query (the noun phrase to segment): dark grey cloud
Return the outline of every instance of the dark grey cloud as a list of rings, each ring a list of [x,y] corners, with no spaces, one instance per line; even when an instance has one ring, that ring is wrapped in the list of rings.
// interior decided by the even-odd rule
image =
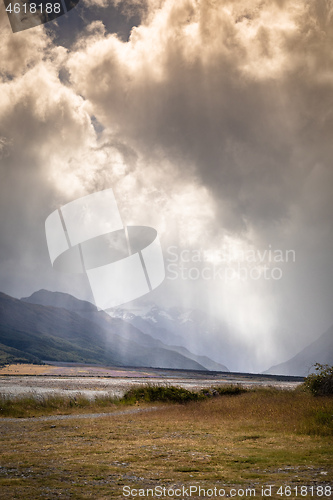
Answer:
[[[0,53],[1,90],[0,105],[1,210],[6,214],[2,223],[2,262],[0,272],[3,291],[25,295],[39,286],[71,290],[69,279],[56,276],[49,267],[43,232],[43,221],[55,207],[81,195],[108,187],[114,188],[121,211],[128,223],[147,223],[158,229],[165,245],[218,250],[227,236],[244,247],[295,249],[296,261],[285,267],[283,279],[277,282],[251,283],[230,288],[218,283],[166,283],[155,297],[162,302],[184,301],[202,305],[221,315],[229,314],[237,338],[252,346],[262,368],[264,352],[276,362],[328,328],[333,321],[331,309],[332,285],[332,119],[332,8],[330,2],[271,1],[257,2],[244,0],[219,2],[174,0],[133,2],[84,2],[77,21],[60,18],[52,29],[38,28],[14,36],[6,29],[2,31]],[[78,290],[80,285],[73,283],[72,292]]]
[[[181,2],[166,10],[164,21],[156,20],[132,37],[132,44],[120,44],[112,38],[87,42],[87,50],[73,56],[72,69],[73,82],[93,105],[102,122],[130,140],[143,154],[158,159],[161,150],[181,168],[197,175],[221,203],[220,213],[227,227],[243,229],[250,223],[258,224],[282,221],[289,216],[289,209],[302,181],[314,164],[330,151],[331,118],[327,106],[330,82],[320,81],[320,74],[324,78],[331,56],[325,57],[330,45],[330,32],[323,32],[316,12],[304,4],[301,14],[285,11],[285,18],[296,25],[291,29],[284,29],[260,17],[265,10],[272,11],[274,2],[259,5],[249,13],[245,2],[244,17],[240,17],[243,2],[237,2],[236,15],[225,14],[223,4],[210,4],[203,2],[201,9],[194,9],[192,2]],[[189,36],[191,26],[197,27],[195,36]],[[252,29],[256,33],[249,39],[246,32]],[[277,40],[280,46],[273,47]]]
[[[258,293],[271,296],[277,307],[278,324],[289,324],[282,342],[295,331],[295,348],[302,336],[306,339],[328,326],[332,320],[329,303],[332,295],[332,180],[331,159],[332,108],[330,102],[332,79],[332,41],[331,8],[328,2],[238,2],[204,2],[164,2],[161,10],[152,12],[145,23],[132,33],[128,44],[121,43],[112,37],[99,37],[86,41],[68,63],[73,84],[91,103],[100,122],[127,141],[147,163],[164,173],[165,167],[163,160],[166,156],[189,184],[196,183],[206,188],[213,201],[215,215],[209,220],[211,242],[214,246],[214,235],[226,233],[250,241],[259,247],[294,248],[297,256],[296,263],[288,268],[284,281]],[[174,176],[170,175],[168,189],[175,189]],[[203,242],[199,232],[197,246]],[[304,316],[304,309],[312,312]]]

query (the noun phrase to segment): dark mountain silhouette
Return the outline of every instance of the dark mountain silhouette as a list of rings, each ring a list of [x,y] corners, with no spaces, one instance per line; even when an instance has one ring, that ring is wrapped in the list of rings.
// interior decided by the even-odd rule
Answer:
[[[154,348],[166,350],[170,352],[171,357],[172,353],[179,354],[198,363],[206,369],[216,371],[229,371],[227,367],[219,363],[215,362],[208,357],[194,354],[187,348],[178,344],[169,344],[170,338],[164,329],[159,327],[157,322],[156,325],[149,323],[138,316],[128,313],[135,321],[126,321],[127,317],[123,317],[119,314],[112,317],[103,311],[98,311],[95,305],[88,302],[80,300],[68,294],[60,292],[52,292],[45,290],[39,290],[27,298],[22,298],[21,301],[49,306],[61,307],[74,312],[108,330],[116,328],[116,334],[122,337],[122,341],[133,342],[150,349]],[[173,339],[177,342],[177,335],[171,334]],[[163,340],[167,338],[166,342]]]
[[[141,334],[132,326],[124,323],[119,319],[115,321],[111,318],[108,322],[108,328],[104,328],[90,319],[81,316],[79,312],[97,314],[97,310],[92,304],[69,297],[73,307],[79,306],[77,312],[70,311],[62,307],[56,307],[30,303],[25,300],[18,300],[0,292],[0,354],[2,358],[15,355],[31,362],[40,360],[94,363],[119,366],[135,366],[177,368],[201,370],[205,369],[202,365],[176,352],[171,352],[160,347],[155,347],[142,346],[132,340],[131,332],[133,336]],[[122,339],[121,328],[127,332],[127,337]],[[6,353],[7,348],[16,350]],[[57,296],[58,306],[62,302]]]
[[[59,308],[63,308],[75,312],[97,312],[97,307],[91,303],[87,301],[81,300],[69,294],[61,292],[53,292],[43,289],[35,292],[29,297],[21,298],[21,301],[39,305],[50,306]]]

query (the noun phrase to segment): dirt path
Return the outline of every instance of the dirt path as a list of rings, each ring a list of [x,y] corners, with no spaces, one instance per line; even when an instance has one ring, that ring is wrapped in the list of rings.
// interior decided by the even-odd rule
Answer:
[[[161,407],[137,408],[127,410],[117,411],[106,413],[93,413],[81,414],[59,415],[43,416],[39,417],[19,418],[0,418],[0,425],[3,423],[14,422],[18,423],[29,422],[34,422],[55,421],[73,419],[84,419],[104,417],[118,416],[122,415],[131,414],[161,410],[166,408],[166,406],[159,406]]]

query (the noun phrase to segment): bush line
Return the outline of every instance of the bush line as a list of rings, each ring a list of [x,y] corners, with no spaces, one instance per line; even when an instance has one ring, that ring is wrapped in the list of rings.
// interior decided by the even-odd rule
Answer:
[[[197,391],[193,391],[170,385],[161,385],[147,384],[133,387],[126,391],[122,397],[118,397],[110,395],[103,395],[90,399],[82,394],[78,393],[74,396],[68,396],[57,394],[50,394],[41,396],[33,392],[26,395],[16,396],[0,395],[0,417],[23,417],[31,415],[34,412],[41,414],[69,411],[75,409],[82,409],[108,407],[121,404],[132,405],[141,402],[152,402],[179,403],[184,404],[193,401],[201,401],[212,397],[237,395],[248,391],[248,389],[234,385],[213,387]]]

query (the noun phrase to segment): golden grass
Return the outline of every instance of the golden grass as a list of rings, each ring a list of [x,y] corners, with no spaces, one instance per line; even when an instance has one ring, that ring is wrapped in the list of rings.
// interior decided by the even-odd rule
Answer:
[[[54,367],[50,365],[45,365],[23,364],[13,364],[11,365],[7,365],[0,367],[0,375],[40,375],[46,373],[49,369]]]
[[[13,499],[37,498],[50,499],[57,498],[84,499],[93,498],[97,500],[124,498],[122,488],[128,484],[132,488],[151,488],[155,486],[196,485],[206,488],[215,486],[228,489],[233,485],[256,488],[258,497],[262,485],[320,485],[332,481],[332,437],[326,434],[325,423],[315,419],[317,414],[333,414],[333,400],[328,398],[315,398],[300,391],[259,390],[235,396],[227,396],[181,405],[169,405],[156,412],[78,420],[12,423],[1,420],[0,452],[2,456],[0,474],[0,498]],[[277,495],[275,490],[270,499],[287,498]]]

